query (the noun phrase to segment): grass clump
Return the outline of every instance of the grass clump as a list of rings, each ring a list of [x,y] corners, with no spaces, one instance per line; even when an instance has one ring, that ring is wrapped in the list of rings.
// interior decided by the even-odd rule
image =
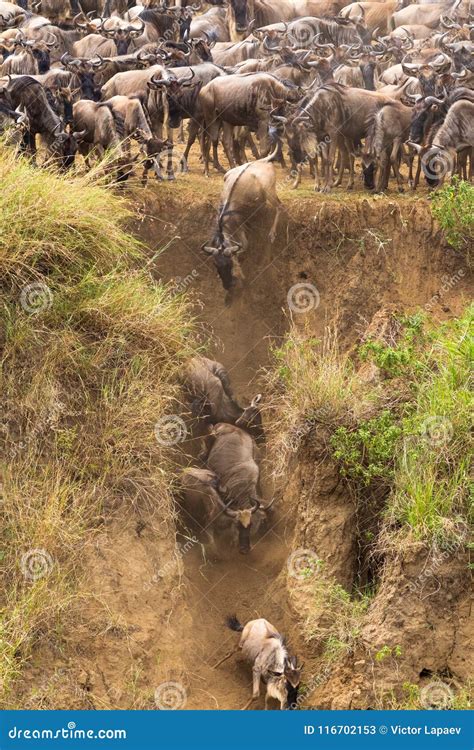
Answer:
[[[163,417],[178,410],[178,380],[183,364],[193,351],[192,324],[187,301],[154,281],[145,268],[138,241],[123,228],[132,216],[123,197],[109,190],[96,175],[66,179],[46,170],[38,170],[0,147],[0,376],[2,421],[0,425],[1,479],[0,528],[0,703],[7,707],[13,683],[30,654],[35,640],[50,631],[76,600],[76,579],[84,550],[102,516],[120,504],[152,508],[164,518],[172,514],[171,493],[170,448],[156,440],[155,425]]]
[[[432,212],[442,228],[449,244],[456,249],[466,249],[471,252],[474,241],[474,186],[469,182],[453,178],[452,182],[438,190],[433,195],[431,207]]]
[[[274,368],[267,373],[268,388],[274,394],[273,409],[269,422],[272,445],[272,467],[276,476],[284,474],[289,457],[295,453],[305,437],[318,425],[334,426],[353,421],[370,412],[374,395],[365,393],[348,356],[340,351],[335,331],[328,328],[322,341],[292,329],[281,347],[273,349]]]
[[[359,638],[364,618],[370,603],[370,597],[366,595],[360,595],[351,596],[343,587],[323,575],[319,574],[305,585],[311,595],[311,606],[303,627],[305,638],[308,642],[318,643],[322,650],[322,656],[324,664],[331,664],[353,650]]]
[[[380,342],[366,342],[362,348],[362,360],[372,359],[387,377],[376,385],[361,382],[349,357],[340,354],[333,338],[320,342],[291,333],[283,346],[275,352],[275,369],[270,380],[276,397],[272,436],[282,475],[291,452],[297,451],[302,438],[323,422],[330,432],[328,451],[339,463],[341,472],[350,482],[356,494],[363,498],[365,492],[376,484],[386,493],[384,543],[398,544],[404,537],[450,547],[466,542],[466,530],[470,517],[470,458],[472,451],[471,423],[472,405],[471,379],[473,355],[472,325],[474,308],[470,306],[460,318],[437,327],[429,326],[424,316],[417,314],[401,319],[402,332],[397,343],[390,346]]]

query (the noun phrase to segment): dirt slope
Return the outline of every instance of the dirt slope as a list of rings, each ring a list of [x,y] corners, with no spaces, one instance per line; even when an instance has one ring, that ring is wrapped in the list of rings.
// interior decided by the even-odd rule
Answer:
[[[147,190],[136,199],[139,216],[135,229],[150,248],[150,271],[158,278],[173,281],[178,291],[188,290],[194,298],[208,352],[228,368],[237,397],[244,403],[259,390],[258,371],[269,362],[269,347],[286,332],[289,312],[286,295],[293,284],[307,282],[317,286],[321,301],[318,308],[294,321],[309,324],[315,335],[321,335],[328,322],[336,321],[344,346],[352,347],[374,314],[387,303],[395,303],[405,310],[430,304],[435,317],[449,317],[459,312],[468,292],[468,276],[461,257],[443,244],[434,227],[427,202],[356,197],[347,200],[312,195],[306,198],[284,197],[288,215],[281,223],[275,247],[268,246],[264,224],[243,266],[246,277],[245,294],[230,307],[224,307],[224,295],[211,262],[200,253],[200,245],[211,236],[221,183],[217,177],[207,183],[187,177],[176,184]],[[147,514],[138,513],[123,517],[117,508],[85,562],[85,589],[94,593],[101,605],[88,600],[74,630],[38,650],[27,678],[40,691],[42,704],[59,707],[155,707],[154,691],[163,681],[177,681],[185,687],[188,708],[241,708],[250,693],[250,670],[233,658],[214,671],[211,665],[226,653],[237,637],[222,626],[225,615],[234,611],[243,619],[259,615],[285,627],[292,645],[304,650],[278,579],[294,546],[295,505],[278,503],[272,526],[245,559],[229,549],[219,561],[204,561],[201,545],[192,543],[184,555],[173,555],[173,522],[166,528]],[[433,301],[435,295],[461,268],[464,273]],[[264,496],[269,501],[276,490],[264,476]],[[353,553],[350,546],[339,553],[347,561]],[[346,508],[340,517],[342,524],[351,522]],[[182,551],[187,539],[177,536]],[[61,690],[53,675],[60,673]],[[110,615],[104,622],[104,602]],[[195,453],[195,446],[187,444],[188,453]],[[158,570],[159,586],[152,580]],[[202,185],[202,196],[195,190]]]

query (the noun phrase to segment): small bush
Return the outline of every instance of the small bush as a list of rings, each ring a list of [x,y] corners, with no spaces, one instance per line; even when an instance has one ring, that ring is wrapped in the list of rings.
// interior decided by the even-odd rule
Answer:
[[[434,193],[432,200],[432,212],[444,231],[449,244],[457,249],[471,249],[474,242],[474,187],[471,183],[454,178],[451,184],[445,186]]]

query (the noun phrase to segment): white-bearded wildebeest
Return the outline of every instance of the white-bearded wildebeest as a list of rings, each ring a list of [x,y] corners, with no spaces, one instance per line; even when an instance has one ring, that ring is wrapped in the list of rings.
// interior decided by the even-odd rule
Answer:
[[[229,0],[228,7],[228,22],[231,39],[238,40],[242,34],[248,33],[251,24],[256,28],[283,21],[290,21],[298,17],[314,16],[312,17],[336,16],[343,4],[343,0]]]
[[[217,474],[208,469],[192,468],[187,468],[182,471],[179,480],[179,489],[181,497],[181,506],[186,514],[185,521],[191,519],[201,531],[205,532],[208,542],[217,554],[216,537],[225,534],[230,530],[238,539],[241,553],[246,554],[249,550],[247,543],[247,529],[250,529],[255,514],[263,515],[256,503],[248,508],[233,508],[234,499],[226,496],[225,490],[220,486],[220,480]]]
[[[250,552],[250,539],[251,529],[255,531],[264,519],[266,512],[272,507],[273,499],[267,506],[263,505],[259,490],[259,468],[256,460],[257,450],[255,442],[247,432],[239,427],[224,422],[209,428],[209,434],[203,439],[204,449],[200,457],[206,464],[208,468],[218,476],[221,497],[229,508],[228,515],[239,511],[238,534],[239,551],[243,554]],[[240,511],[247,511],[243,515]]]
[[[234,654],[240,651],[245,659],[252,664],[253,685],[252,690],[252,696],[243,709],[247,709],[259,696],[261,679],[266,683],[265,706],[267,710],[270,697],[279,701],[281,710],[287,709],[292,710],[297,708],[298,702],[298,693],[301,680],[301,673],[304,665],[299,665],[296,656],[289,656],[284,638],[272,624],[265,619],[261,618],[249,621],[243,626],[234,614],[226,618],[227,627],[236,632],[241,633],[237,651],[234,650],[215,665],[216,667]]]
[[[72,166],[77,150],[77,143],[74,137],[65,131],[63,122],[50,106],[45,90],[41,84],[30,76],[20,76],[11,80],[3,88],[0,80],[0,95],[4,94],[11,103],[11,109],[21,108],[28,115],[28,128],[22,143],[23,148],[34,157],[36,153],[36,136],[40,135],[47,147],[49,155],[56,160],[60,167],[66,169]]]
[[[193,417],[203,419],[207,422],[213,423],[224,422],[236,425],[247,431],[256,439],[263,437],[262,421],[260,413],[261,393],[255,396],[248,407],[243,408],[238,404],[232,391],[228,374],[222,363],[201,356],[192,358],[186,369],[186,385],[189,392],[191,403],[191,412]]]
[[[218,77],[225,75],[224,70],[210,62],[192,66],[168,67],[166,77],[151,78],[147,86],[153,90],[161,91],[161,97],[154,98],[152,111],[158,114],[161,109],[161,117],[164,118],[163,102],[166,101],[169,120],[169,128],[174,129],[180,127],[184,119],[189,119],[188,140],[181,162],[181,171],[187,171],[187,161],[190,150],[195,141],[203,122],[203,115],[199,94],[203,86]]]
[[[474,102],[461,99],[451,105],[442,124],[436,132],[430,146],[427,150],[417,144],[413,144],[420,155],[423,172],[437,185],[442,185],[448,174],[455,172],[456,156],[461,152],[465,151],[465,158],[471,157],[469,180],[472,176],[472,157],[474,146]]]
[[[264,157],[271,150],[268,128],[271,110],[287,102],[296,102],[300,97],[300,92],[297,86],[280,81],[269,72],[243,75],[232,75],[215,79],[201,89],[199,97],[203,115],[206,134],[213,146],[213,167],[219,171],[224,171],[219,162],[217,151],[220,129],[223,128],[223,145],[230,167],[236,166],[232,148],[233,126],[246,126],[257,133],[260,143],[260,151]],[[205,169],[205,174],[209,175],[209,142],[203,145]]]
[[[250,221],[254,219],[254,225],[264,209],[269,208],[274,212],[273,222],[269,234],[270,243],[274,243],[281,205],[276,192],[276,176],[275,167],[269,162],[276,154],[277,148],[268,157],[236,167],[225,174],[224,187],[217,219],[217,226],[213,239],[202,246],[204,252],[211,255],[224,288],[227,292],[226,305],[232,301],[233,293],[242,287],[243,276],[238,257],[247,250],[250,240]]]
[[[140,145],[140,149],[145,159],[143,164],[142,185],[146,185],[149,170],[154,168],[158,179],[162,179],[159,157],[160,153],[172,147],[172,142],[156,138],[152,133],[146,112],[138,97],[115,96],[103,103],[111,110],[121,137],[125,139],[123,146],[125,154],[131,162],[130,140],[135,139]]]

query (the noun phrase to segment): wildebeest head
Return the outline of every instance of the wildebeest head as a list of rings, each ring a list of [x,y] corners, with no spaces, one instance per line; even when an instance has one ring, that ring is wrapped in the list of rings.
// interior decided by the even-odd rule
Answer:
[[[244,408],[242,413],[235,423],[238,426],[248,431],[255,429],[263,433],[261,414],[261,408],[262,394],[257,394],[253,399],[248,407]]]
[[[62,170],[66,170],[72,167],[78,148],[78,141],[80,138],[80,133],[75,133],[71,134],[61,129],[55,136],[54,140],[49,144],[49,149],[53,158]]]
[[[230,0],[229,7],[235,19],[236,31],[240,33],[246,32],[250,24],[254,18],[254,4],[253,0]]]
[[[220,500],[225,514],[232,518],[237,527],[239,552],[242,554],[248,554],[251,548],[250,537],[251,529],[255,515],[260,509],[260,503],[256,500],[252,500],[250,507],[236,509],[229,507],[232,502]],[[225,487],[219,487],[219,495],[227,495]]]
[[[206,243],[202,246],[202,250],[206,253],[212,256],[217,272],[224,288],[228,294],[226,303],[230,303],[233,291],[242,286],[243,276],[239,261],[237,256],[242,252],[242,248],[240,244],[224,236],[221,232],[217,232],[214,238],[210,244]]]
[[[301,681],[301,673],[304,665],[298,665],[297,656],[288,657],[288,658],[285,664],[284,672],[285,684],[287,696],[287,703],[286,707],[291,711],[297,707],[299,685]]]

